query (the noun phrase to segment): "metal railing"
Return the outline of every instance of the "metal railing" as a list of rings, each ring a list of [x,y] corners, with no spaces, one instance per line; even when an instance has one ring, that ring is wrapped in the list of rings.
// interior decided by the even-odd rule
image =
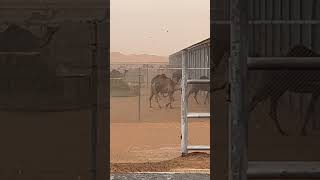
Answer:
[[[187,70],[190,68],[187,68],[187,59],[188,57],[185,49],[182,52],[182,74],[181,87],[182,91],[181,100],[181,148],[182,154],[187,154],[189,149],[190,150],[210,150],[210,146],[201,145],[197,145],[189,146],[188,143],[188,119],[191,118],[210,118],[210,113],[189,112],[188,111],[188,103],[187,90],[188,84],[209,84],[211,80],[186,80],[188,79],[187,74],[188,76]]]

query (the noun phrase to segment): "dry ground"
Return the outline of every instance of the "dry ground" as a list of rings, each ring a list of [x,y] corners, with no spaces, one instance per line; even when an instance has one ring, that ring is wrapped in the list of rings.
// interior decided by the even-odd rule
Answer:
[[[175,96],[174,109],[159,109],[153,101],[154,108],[149,108],[147,96],[141,96],[141,119],[138,120],[138,97],[111,97],[111,104],[111,172],[122,172],[161,171],[176,171],[187,168],[192,169],[209,169],[209,154],[205,153],[194,153],[185,157],[181,157],[180,148],[180,101],[179,96]],[[189,124],[189,144],[198,145],[209,145],[210,123],[208,120],[191,120]],[[200,112],[209,112],[209,105],[197,105],[190,97],[190,110]],[[161,104],[165,103],[163,98]],[[199,96],[199,100],[204,100]]]

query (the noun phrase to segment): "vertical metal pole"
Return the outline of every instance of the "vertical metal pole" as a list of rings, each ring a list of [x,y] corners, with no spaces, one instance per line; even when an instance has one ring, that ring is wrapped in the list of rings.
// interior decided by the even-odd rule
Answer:
[[[98,119],[97,112],[97,102],[98,98],[97,89],[97,75],[97,39],[98,41],[97,32],[97,23],[93,22],[93,39],[92,60],[92,66],[91,77],[92,77],[91,81],[92,99],[92,103],[91,124],[91,151],[91,174],[92,180],[96,180],[97,178],[97,165],[96,167],[97,159],[97,117]]]
[[[188,101],[186,96],[187,82],[187,53],[184,49],[182,52],[182,79],[181,86],[182,90],[181,101],[181,147],[182,155],[184,155],[188,153],[187,147],[188,145],[188,121],[187,117]]]
[[[139,96],[138,99],[139,97],[138,102],[138,119],[140,122],[141,116],[141,69],[139,66],[139,76],[138,74],[139,80],[139,88],[138,86],[139,90]]]
[[[108,96],[110,96],[109,88],[107,86],[109,83],[109,66],[110,60],[108,54],[110,53],[109,50],[108,45],[110,37],[109,36],[109,24],[106,22],[97,22],[96,27],[97,57],[96,62],[97,60],[97,83],[98,81],[97,88],[97,157],[96,155],[97,180],[102,180],[106,179],[109,175],[109,171],[108,166],[110,160],[110,156],[108,151],[110,142],[110,131],[109,126],[110,121],[108,120],[109,114],[110,105],[108,100]],[[110,15],[106,14],[106,18]]]
[[[146,71],[147,69],[146,74],[147,78],[146,76],[147,86],[147,90],[149,86],[149,66],[150,65],[146,64]]]
[[[230,65],[231,95],[230,113],[229,120],[230,125],[229,132],[230,143],[229,150],[230,161],[229,168],[230,172],[229,177],[230,180],[247,180],[247,165],[248,161],[247,156],[247,123],[248,119],[247,100],[247,59],[248,55],[247,42],[247,28],[248,24],[247,15],[247,0],[231,0],[231,50],[229,63]]]

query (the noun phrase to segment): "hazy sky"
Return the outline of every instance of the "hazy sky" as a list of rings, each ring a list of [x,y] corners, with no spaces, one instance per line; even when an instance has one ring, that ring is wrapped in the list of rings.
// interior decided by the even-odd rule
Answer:
[[[188,46],[210,37],[210,0],[111,0],[111,22],[110,26],[111,30],[111,52],[121,52],[127,54],[145,54],[162,55],[167,56]]]

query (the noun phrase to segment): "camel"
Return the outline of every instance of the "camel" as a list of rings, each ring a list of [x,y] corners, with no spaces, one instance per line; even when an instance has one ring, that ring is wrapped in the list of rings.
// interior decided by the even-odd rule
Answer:
[[[162,79],[162,78],[166,78],[166,75],[164,74],[159,74],[155,76],[151,81],[151,85],[155,82]],[[172,77],[172,80],[176,82],[176,85],[178,85],[178,83],[181,78],[179,80],[179,77]],[[160,94],[163,95],[161,96],[165,98],[168,97],[168,93],[161,93],[160,91]],[[157,97],[160,99],[161,99],[159,95],[157,93]],[[176,89],[175,90],[175,91],[179,90],[182,88],[178,89],[180,88]]]
[[[15,24],[9,24],[7,28],[2,32],[0,32],[0,41],[3,42],[8,42],[0,44],[0,50],[3,51],[34,51],[40,48],[42,48],[46,46],[50,43],[52,39],[54,34],[58,31],[60,27],[58,26],[45,26],[46,28],[46,32],[43,36],[39,37],[35,36],[33,33],[28,30],[21,27]]]
[[[161,79],[166,77],[166,75],[164,74],[160,74],[156,75],[151,81],[151,84],[156,83],[154,82],[158,81],[158,79]]]
[[[250,112],[261,102],[269,98],[271,101],[270,106],[270,110],[269,114],[272,119],[275,123],[278,130],[281,134],[286,136],[288,133],[284,132],[280,126],[279,121],[277,117],[277,111],[278,101],[283,94],[287,91],[297,93],[308,93],[313,94],[307,110],[304,120],[303,126],[301,130],[301,135],[303,136],[307,135],[306,129],[307,125],[310,121],[311,115],[314,112],[315,104],[320,94],[320,70],[297,70],[293,71],[287,70],[283,70],[265,74],[265,80],[261,82],[260,86],[255,92],[252,99],[249,108]],[[290,50],[287,54],[287,57],[320,57],[320,55],[314,52],[306,47],[302,45],[297,45]]]
[[[176,71],[172,74],[172,79],[176,79],[177,82],[180,82],[182,77],[182,71],[180,70]]]
[[[207,92],[206,95],[204,103],[205,105],[208,98],[210,89],[210,84],[190,84],[188,90],[187,95],[187,97],[188,99],[191,94],[194,94],[193,98],[194,98],[198,105],[199,104],[200,104],[197,99],[197,94],[201,91],[205,91]],[[206,76],[201,76],[200,79],[210,79]]]
[[[128,70],[125,70],[124,73],[122,73],[117,70],[113,69],[110,73],[110,77],[113,78],[125,78],[126,74],[127,74]]]
[[[173,95],[176,90],[177,90],[176,87],[177,83],[175,80],[168,78],[165,74],[161,74],[154,77],[151,81],[151,93],[149,99],[149,104],[150,108],[152,108],[152,104],[151,102],[154,95],[156,98],[156,100],[160,109],[162,108],[159,102],[159,93],[160,93],[164,96],[165,93],[167,93],[169,97],[169,103],[166,104],[166,107],[170,106],[171,110],[173,107],[172,108],[172,103],[174,100]]]
[[[46,47],[51,41],[55,33],[59,30],[59,26],[46,25],[44,31],[45,29],[46,34],[40,37],[33,34],[29,29],[10,23],[5,23],[5,28],[1,29],[0,36],[0,52],[9,52],[9,55],[0,55],[9,60],[10,56],[14,56],[14,52],[39,52],[40,54],[42,48]],[[46,63],[42,61],[41,64],[37,63],[37,67],[41,66],[41,68],[30,69],[34,72],[31,74],[38,74],[40,75],[33,78],[29,78],[28,81],[35,84],[34,88],[38,89],[44,87],[49,90],[53,92],[55,91],[57,81],[60,81],[55,77],[55,73],[50,69],[46,70],[47,65],[42,64],[42,63]],[[18,56],[16,57],[18,61],[24,60],[25,62],[29,58],[33,58],[38,59],[40,58],[37,54],[30,56]],[[18,79],[15,79],[15,77],[11,77],[11,81],[15,81],[20,83]],[[29,95],[36,95],[36,91],[32,91],[33,94]],[[46,75],[46,78],[42,77]],[[34,61],[32,62],[36,62],[38,61]]]
[[[253,88],[253,93],[252,97],[249,102],[249,112],[251,112],[255,109],[258,104],[270,98],[270,110],[269,115],[274,122],[279,133],[284,136],[289,135],[281,128],[277,114],[278,100],[286,91],[298,93],[312,93],[312,98],[309,104],[304,120],[303,126],[301,130],[301,135],[304,136],[307,134],[306,129],[307,125],[310,121],[311,115],[314,111],[315,102],[316,102],[320,94],[320,71],[316,70],[307,70],[309,71],[297,70],[293,71],[287,70],[282,70],[269,73],[267,72],[262,74],[263,80],[258,82],[257,87]],[[214,59],[214,63],[216,67],[214,71],[215,75],[213,77],[215,78],[224,76],[223,78],[218,80],[221,88],[225,88],[228,81],[228,73],[226,66],[228,66],[228,58],[223,58],[219,59]],[[288,57],[320,57],[320,55],[316,53],[302,45],[297,45],[292,48],[286,55]],[[250,86],[251,80],[250,71],[248,75]],[[216,77],[216,71],[220,71],[217,75]],[[229,52],[225,52],[225,55],[230,53]],[[211,92],[215,91],[214,88]],[[221,71],[225,71],[223,74]],[[215,79],[213,83],[215,84]],[[224,61],[224,63],[220,63]]]

